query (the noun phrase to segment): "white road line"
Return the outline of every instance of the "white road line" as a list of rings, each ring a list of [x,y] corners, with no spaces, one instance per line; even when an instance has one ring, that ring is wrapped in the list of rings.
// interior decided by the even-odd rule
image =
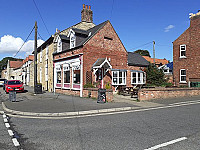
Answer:
[[[3,114],[3,118],[6,118],[6,116],[7,115]]]
[[[20,145],[16,138],[13,138],[12,140],[15,146],[20,146]]]
[[[5,126],[8,128],[10,128],[10,124],[9,123],[5,123]]]
[[[4,118],[4,122],[8,122],[8,119],[6,118]]]
[[[146,150],[154,150],[158,149],[162,147],[165,147],[172,144],[182,141],[187,139],[187,137],[181,137],[183,138],[179,138],[168,142],[157,145],[147,149],[143,149]]]
[[[8,130],[9,135],[11,136],[15,135],[14,134],[12,130]]]

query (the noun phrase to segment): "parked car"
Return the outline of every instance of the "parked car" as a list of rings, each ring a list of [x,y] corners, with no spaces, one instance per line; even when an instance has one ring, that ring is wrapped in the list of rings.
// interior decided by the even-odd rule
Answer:
[[[7,80],[4,80],[3,89],[4,90],[5,90],[5,86],[7,82]]]
[[[4,81],[7,79],[0,79],[0,86],[3,86],[4,85]]]
[[[10,92],[8,91],[12,91],[15,90],[17,92],[24,92],[24,88],[23,83],[19,80],[8,80],[6,84],[5,85],[5,92],[8,93]]]

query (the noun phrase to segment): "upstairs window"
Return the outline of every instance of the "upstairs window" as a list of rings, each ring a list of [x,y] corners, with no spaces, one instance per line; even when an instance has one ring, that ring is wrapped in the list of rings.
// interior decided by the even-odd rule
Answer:
[[[118,70],[120,71],[112,71],[112,85],[126,85],[126,71],[122,71]]]
[[[180,82],[182,83],[186,83],[186,70],[184,69],[180,69]]]
[[[57,40],[57,52],[61,52],[62,50],[62,42],[60,37],[58,35],[56,42]]]
[[[184,44],[182,45],[180,45],[180,58],[186,58],[186,45]]]
[[[48,60],[48,58],[49,48],[48,50],[49,45],[47,45],[46,48],[46,60]]]
[[[74,32],[71,32],[70,37],[70,49],[75,47],[76,45],[76,37]]]

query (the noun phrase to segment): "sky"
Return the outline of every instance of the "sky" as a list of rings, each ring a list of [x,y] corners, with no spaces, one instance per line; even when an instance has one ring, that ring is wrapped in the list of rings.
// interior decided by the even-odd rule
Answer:
[[[0,0],[0,60],[9,56],[19,58],[24,58],[33,52],[34,42],[34,31],[31,33],[35,23],[37,20],[38,28],[38,46],[55,33],[56,29],[63,30],[81,21],[81,12],[83,4],[90,5],[93,12],[93,22],[97,25],[109,19],[111,23],[125,47],[127,51],[132,52],[139,49],[144,49],[149,51],[151,56],[153,57],[153,41],[155,41],[155,57],[161,59],[165,58],[168,60],[173,61],[173,46],[172,42],[178,38],[190,25],[189,13],[197,13],[200,8],[200,0]],[[27,38],[30,33],[28,40]]]

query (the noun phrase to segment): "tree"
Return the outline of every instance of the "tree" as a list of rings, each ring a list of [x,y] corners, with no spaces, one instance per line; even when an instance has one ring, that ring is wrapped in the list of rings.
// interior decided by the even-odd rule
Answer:
[[[158,69],[155,65],[150,63],[150,64],[146,71],[146,79],[147,85],[156,86],[165,86],[167,82],[164,77],[164,71],[163,73],[162,69]]]
[[[3,58],[0,62],[0,72],[4,69],[6,68],[8,60],[12,61],[21,60],[21,61],[24,59],[19,59],[11,57],[7,57]]]
[[[144,50],[138,49],[140,50],[137,50],[133,53],[138,53],[143,56],[147,56],[151,57],[148,50]]]

